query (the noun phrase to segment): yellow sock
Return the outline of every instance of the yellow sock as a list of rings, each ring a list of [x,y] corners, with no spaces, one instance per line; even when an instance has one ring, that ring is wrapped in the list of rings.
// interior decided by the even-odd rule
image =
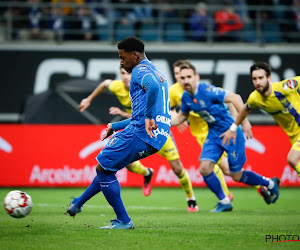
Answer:
[[[218,165],[214,165],[214,166],[213,170],[216,175],[218,178],[221,184],[223,190],[226,195],[229,196],[230,194],[230,192],[225,181],[224,176],[222,171]]]
[[[187,172],[184,168],[179,176],[178,176],[181,187],[183,188],[188,198],[190,198],[194,197],[194,194],[192,186],[188,172]]]
[[[300,177],[300,161],[297,166],[295,168],[296,171],[299,177]]]
[[[127,166],[127,169],[132,172],[143,175],[144,176],[145,176],[147,172],[147,168],[146,167],[142,165],[140,161],[136,161],[131,164],[132,165]]]
[[[253,185],[252,187],[256,189],[259,189],[260,185]]]

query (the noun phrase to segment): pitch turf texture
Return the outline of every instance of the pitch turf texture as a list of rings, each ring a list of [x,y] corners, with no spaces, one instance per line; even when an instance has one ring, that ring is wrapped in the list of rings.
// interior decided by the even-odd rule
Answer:
[[[271,241],[266,242],[266,235],[277,236],[284,235],[288,239],[289,235],[296,235],[300,237],[300,189],[292,188],[281,188],[280,197],[276,204],[266,205],[256,191],[250,188],[231,189],[234,195],[234,208],[232,212],[214,214],[208,213],[215,205],[217,200],[207,188],[194,189],[199,205],[199,212],[195,213],[188,212],[184,193],[180,188],[154,188],[150,197],[144,197],[140,188],[122,188],[123,199],[128,211],[135,225],[135,230],[98,230],[99,226],[107,225],[111,219],[115,218],[113,210],[106,202],[101,192],[84,205],[83,211],[74,218],[64,214],[72,197],[80,195],[84,188],[55,188],[51,189],[45,188],[19,188],[31,195],[34,204],[31,214],[25,218],[17,219],[10,217],[2,207],[0,211],[0,249],[271,249],[275,248],[290,249],[300,249],[300,241],[270,243]],[[6,194],[15,188],[0,188],[0,197],[3,201]]]

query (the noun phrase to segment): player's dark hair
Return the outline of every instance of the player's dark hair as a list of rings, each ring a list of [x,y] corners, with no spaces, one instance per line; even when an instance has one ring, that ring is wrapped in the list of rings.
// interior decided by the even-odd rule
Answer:
[[[141,40],[136,37],[132,36],[128,37],[127,37],[120,41],[117,46],[119,50],[122,49],[126,52],[130,52],[137,51],[143,54],[145,45],[144,44]]]
[[[264,62],[257,62],[253,64],[250,68],[250,73],[252,76],[252,72],[255,70],[261,69],[265,70],[267,78],[268,77],[272,74],[271,73],[272,70],[270,65]]]
[[[173,63],[173,68],[178,67],[179,67],[184,64],[189,64],[190,63],[189,60],[187,60],[181,59],[183,60],[178,60]]]
[[[195,75],[198,74],[196,69],[195,66],[188,62],[188,63],[183,64],[180,66],[180,70],[187,69],[192,69],[193,70]]]

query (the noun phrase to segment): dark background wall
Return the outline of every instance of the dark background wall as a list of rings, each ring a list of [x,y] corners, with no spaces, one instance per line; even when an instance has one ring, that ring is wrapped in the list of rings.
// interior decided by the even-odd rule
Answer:
[[[117,50],[114,46],[109,49],[79,49],[70,47],[61,48],[57,47],[49,48],[31,48],[0,48],[0,65],[1,73],[0,96],[0,123],[15,122],[22,122],[24,119],[6,118],[10,115],[23,115],[25,104],[29,97],[35,94],[40,94],[50,89],[55,89],[56,85],[64,81],[72,79],[89,79],[98,82],[108,78],[114,79],[119,77],[119,61]],[[169,85],[174,83],[172,68],[173,62],[179,59],[189,59],[197,68],[202,80],[237,93],[246,101],[249,94],[253,89],[249,73],[249,67],[256,61],[266,61],[273,67],[273,81],[289,78],[299,74],[299,61],[300,50],[268,49],[258,48],[251,50],[251,48],[243,49],[226,48],[216,49],[212,48],[202,49],[178,49],[174,47],[165,50],[152,48],[147,52],[147,56],[164,71],[169,81]],[[98,98],[97,103],[91,110],[102,110],[101,115],[102,120],[106,122],[112,119],[107,110],[109,105],[119,105],[111,94],[102,98]],[[72,97],[79,102],[84,97],[89,94],[90,88],[84,93],[70,93]],[[254,122],[262,124],[269,119],[255,119],[262,113],[257,110],[252,117]],[[81,119],[65,123],[91,123]],[[95,115],[100,115],[96,111]]]

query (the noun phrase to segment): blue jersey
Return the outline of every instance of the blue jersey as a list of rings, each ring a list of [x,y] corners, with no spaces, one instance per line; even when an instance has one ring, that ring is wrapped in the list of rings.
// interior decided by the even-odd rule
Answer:
[[[232,139],[228,146],[222,144],[222,140],[219,136],[229,129],[234,120],[224,102],[227,92],[223,89],[218,88],[212,85],[203,83],[199,83],[195,95],[191,96],[188,92],[185,91],[182,97],[182,102],[181,111],[184,113],[188,113],[192,111],[199,114],[207,123],[209,128],[209,132],[202,149],[200,161],[206,160],[217,163],[224,151],[227,151],[229,167],[231,172],[239,172],[242,168],[246,160],[245,149],[245,140],[240,126],[238,127],[237,134],[236,143],[232,144]]]
[[[191,96],[186,90],[182,97],[182,102],[181,111],[188,114],[191,110],[198,114],[207,122],[209,129],[209,133],[213,133],[217,137],[229,129],[234,120],[230,114],[228,109],[224,102],[225,97],[227,92],[223,89],[204,83],[199,83],[195,95]]]
[[[135,66],[132,72],[129,92],[131,100],[132,108],[132,116],[131,121],[129,126],[138,137],[145,142],[157,149],[160,150],[165,143],[169,135],[170,131],[171,120],[170,111],[170,101],[168,89],[168,85],[165,77],[159,69],[155,66],[147,59],[143,59],[137,66]],[[151,86],[151,81],[156,81],[159,85],[159,89],[157,101],[154,105],[153,109],[152,116],[158,126],[159,127],[152,132],[158,137],[154,138],[150,138],[145,129],[145,115],[147,106],[147,102],[146,85],[150,83]],[[150,81],[149,80],[149,75],[151,76]]]

